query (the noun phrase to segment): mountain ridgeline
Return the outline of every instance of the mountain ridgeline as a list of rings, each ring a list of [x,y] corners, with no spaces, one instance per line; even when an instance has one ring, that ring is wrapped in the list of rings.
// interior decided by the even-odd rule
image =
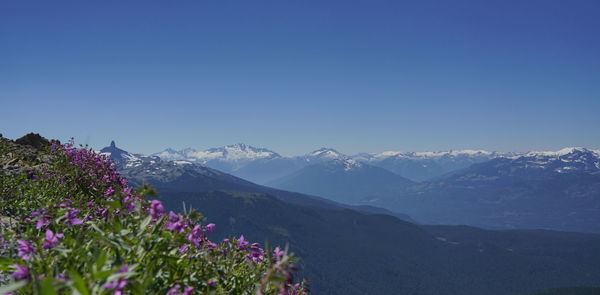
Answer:
[[[384,196],[391,196],[406,187],[415,183],[407,179],[382,168],[369,165],[350,159],[337,159],[326,162],[307,166],[291,174],[267,183],[267,185],[282,189],[316,195],[324,196],[338,202],[357,204]]]
[[[407,214],[419,222],[431,224],[461,224],[496,229],[534,228],[573,231],[600,232],[600,151],[581,148],[568,148],[555,152],[505,153],[471,150],[440,152],[388,152],[347,156],[333,149],[323,148],[302,156],[294,157],[284,157],[267,149],[238,144],[218,149],[211,149],[211,161],[201,152],[197,154],[188,154],[187,160],[194,163],[203,163],[209,166],[216,159],[221,162],[237,163],[237,169],[224,170],[234,175],[281,189],[315,195],[346,204],[375,206]],[[270,176],[262,179],[251,178],[248,174]]]
[[[157,156],[146,157],[103,150],[109,156],[122,158],[116,161],[121,172],[135,185],[149,183],[158,189],[160,197],[168,209],[196,208],[209,217],[207,221],[219,224],[214,233],[219,238],[243,233],[252,239],[272,245],[288,244],[291,251],[301,257],[300,275],[311,281],[312,294],[415,294],[419,295],[452,294],[530,295],[545,290],[569,286],[600,286],[600,235],[539,230],[517,230],[503,231],[487,230],[464,226],[430,226],[414,224],[403,215],[370,206],[348,206],[322,198],[261,186],[188,160],[166,161]],[[409,197],[423,186],[446,185],[443,179],[428,183],[415,183],[397,175],[390,179],[403,183],[397,190],[403,194],[384,195],[365,204],[385,204],[404,212],[421,213],[396,203],[400,197]],[[355,166],[373,166],[351,159],[339,159],[333,150],[322,150],[311,158],[307,157],[302,161],[313,162],[298,171],[317,165],[335,170],[352,170]],[[484,174],[486,164],[499,169],[501,162],[508,165],[519,158],[497,158],[445,176],[449,179],[460,179],[470,168]],[[574,169],[552,166],[573,173]],[[447,203],[438,203],[442,211]],[[361,203],[359,195],[354,200]]]
[[[554,153],[530,153],[514,157],[498,158],[462,169],[435,180],[415,185],[390,198],[380,200],[375,204],[389,209],[396,210],[400,209],[420,222],[440,224],[466,224],[491,228],[536,228],[572,231],[583,231],[600,233],[600,156],[598,152],[580,148],[570,148]]]
[[[165,160],[184,160],[200,164],[232,174],[257,183],[264,184],[288,175],[295,172],[304,167],[333,160],[343,160],[352,159],[362,163],[386,169],[405,178],[415,181],[421,181],[428,180],[458,169],[465,168],[475,163],[483,162],[494,158],[512,154],[506,153],[489,152],[480,150],[468,150],[441,152],[386,152],[375,154],[364,153],[353,156],[345,155],[332,148],[322,148],[301,156],[285,157],[275,152],[265,148],[259,148],[240,143],[201,151],[190,148],[176,150],[169,148],[154,154]]]

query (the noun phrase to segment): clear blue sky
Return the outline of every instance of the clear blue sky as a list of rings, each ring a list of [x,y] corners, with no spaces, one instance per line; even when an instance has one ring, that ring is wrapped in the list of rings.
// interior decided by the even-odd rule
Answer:
[[[240,142],[267,147],[284,154],[300,154],[326,145],[347,153],[393,150],[436,150],[474,148],[509,151],[556,149],[566,146],[600,147],[600,1],[521,1],[378,1],[321,0],[225,1],[148,1],[107,0],[97,1],[52,1],[0,0],[0,132],[11,139],[32,131],[63,140],[70,137],[98,148],[113,140],[129,151],[148,153],[171,147],[205,148]]]

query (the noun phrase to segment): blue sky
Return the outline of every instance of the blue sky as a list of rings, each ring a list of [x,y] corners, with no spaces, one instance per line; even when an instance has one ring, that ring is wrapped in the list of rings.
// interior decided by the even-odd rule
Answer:
[[[567,145],[600,148],[600,1],[347,1],[312,0],[292,1],[122,1],[46,1],[8,0],[0,1],[0,133],[13,139],[31,131],[62,140],[74,137],[79,142],[102,148],[112,139],[130,151],[149,153],[172,147],[205,148],[240,142],[267,147],[287,155],[304,153],[326,145],[347,153],[399,150],[411,151],[474,148],[508,151],[558,149]]]

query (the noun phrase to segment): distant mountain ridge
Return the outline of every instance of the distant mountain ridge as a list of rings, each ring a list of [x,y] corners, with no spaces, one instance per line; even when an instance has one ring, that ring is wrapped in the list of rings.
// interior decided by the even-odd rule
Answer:
[[[99,153],[108,156],[117,166],[121,165],[125,165],[129,167],[140,165],[141,161],[144,156],[139,154],[135,155],[128,152],[117,147],[114,141],[111,141],[110,145],[101,149]],[[155,157],[153,158],[156,160],[159,158]]]
[[[188,148],[180,150],[176,150],[168,148],[161,152],[153,154],[167,160],[187,160],[206,163],[206,162],[217,159],[231,161],[246,161],[260,159],[268,159],[282,157],[278,154],[265,148],[258,148],[241,143],[215,148],[211,148],[204,151],[199,151],[192,148]]]
[[[248,180],[263,184],[291,173],[311,164],[320,163],[332,160],[344,160],[349,166],[358,165],[358,163],[351,161],[350,157],[342,154],[335,150],[330,148],[321,148],[305,155],[293,157],[284,157],[277,153],[268,149],[255,147],[240,143],[239,144],[231,145],[199,151],[189,148],[181,150],[175,150],[168,148],[161,152],[152,154],[166,160],[183,160],[200,164],[229,173]]]
[[[508,157],[500,157],[455,171],[431,181],[417,184],[394,196],[379,201],[374,204],[392,210],[399,208],[421,222],[433,224],[463,224],[491,228],[541,228],[571,231],[581,231],[600,232],[600,152],[583,148],[567,148],[554,152],[534,152]]]
[[[515,228],[540,228],[573,231],[600,232],[600,150],[577,147],[570,147],[555,151],[536,151],[524,153],[501,153],[476,150],[413,153],[393,152],[348,156],[329,148],[320,149],[306,155],[293,158],[285,157],[263,161],[254,161],[231,174],[243,172],[254,174],[265,170],[272,172],[269,177],[280,176],[266,182],[270,186],[324,197],[344,203],[370,205],[406,213],[419,222],[430,224],[462,224],[490,228],[510,229]],[[413,174],[428,179],[419,183],[409,183],[400,180],[391,171],[401,171],[404,169],[411,170]],[[277,171],[268,166],[275,163],[284,167]]]
[[[118,148],[113,141],[110,146],[102,149],[100,153],[110,157],[121,173],[136,185],[150,184],[159,191],[164,190],[183,192],[205,192],[221,190],[269,194],[284,201],[305,206],[313,206],[335,210],[351,209],[367,214],[383,214],[397,217],[403,220],[413,221],[410,217],[404,214],[363,204],[356,206],[335,202],[324,198],[262,186],[212,168],[185,160],[164,160],[157,156],[145,156],[137,154],[133,154]]]
[[[495,158],[514,155],[514,153],[507,153],[493,152],[482,150],[450,150],[452,151],[432,152],[401,152],[391,151],[375,154],[361,154],[360,159],[370,164],[387,169],[395,173],[415,181],[426,181],[456,170],[465,168],[473,164],[488,161]]]
[[[435,177],[457,169],[465,168],[472,164],[484,161],[496,157],[513,154],[492,152],[480,150],[466,150],[442,152],[399,152],[391,151],[375,154],[362,153],[352,156],[341,153],[334,149],[324,147],[300,156],[285,157],[269,149],[250,146],[242,143],[199,151],[191,148],[179,150],[168,148],[160,152],[152,154],[166,160],[184,160],[202,164],[258,183],[264,184],[297,171],[309,165],[334,160],[352,160],[383,168],[414,181],[421,181]]]
[[[393,173],[385,169],[360,162],[350,158],[335,158],[332,160],[324,161],[309,165],[291,174],[267,183],[267,185],[278,188],[293,191],[322,196],[340,202],[350,204],[360,204],[369,199],[377,199],[387,195],[392,195],[413,184],[413,182],[403,177]]]
[[[403,177],[418,182],[427,181],[451,172],[466,168],[471,165],[488,161],[497,158],[511,158],[529,155],[556,155],[574,149],[585,149],[583,148],[567,148],[557,151],[547,151],[519,153],[511,152],[501,152],[481,150],[457,150],[430,152],[413,152],[387,151],[379,153],[362,153],[355,155],[346,155],[331,148],[321,148],[303,155],[286,157],[269,149],[239,143],[222,147],[212,148],[202,151],[191,148],[176,150],[169,148],[157,153],[151,154],[165,160],[182,160],[197,163],[235,175],[261,184],[265,184],[295,172],[309,165],[334,160],[353,160],[388,170]],[[590,151],[600,154],[600,149]]]
[[[598,281],[600,258],[597,251],[600,242],[599,235],[542,231],[491,231],[462,226],[418,226],[387,215],[360,213],[353,209],[345,209],[338,204],[314,197],[262,187],[217,170],[184,160],[165,161],[157,157],[136,156],[113,149],[106,154],[124,160],[118,165],[122,174],[135,184],[150,183],[156,187],[167,208],[177,210],[184,203],[198,209],[218,225],[215,233],[220,239],[244,232],[250,238],[270,244],[289,244],[291,250],[302,258],[299,265],[303,276],[310,280],[315,294],[412,294],[421,295],[444,294],[453,295],[488,294],[492,295],[527,294],[540,290],[569,285],[592,285]],[[332,164],[334,171],[345,171],[344,159],[334,159],[306,166],[325,167]],[[363,163],[361,167],[371,166]]]

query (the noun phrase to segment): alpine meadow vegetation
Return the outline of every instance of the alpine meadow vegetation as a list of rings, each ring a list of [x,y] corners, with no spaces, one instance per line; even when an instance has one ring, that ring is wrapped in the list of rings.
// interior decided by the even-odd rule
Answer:
[[[293,280],[295,258],[282,248],[264,249],[259,244],[248,241],[242,236],[213,241],[209,237],[215,225],[202,223],[203,215],[191,209],[181,213],[167,212],[160,201],[147,199],[155,194],[149,186],[132,188],[125,178],[121,177],[109,158],[86,148],[75,148],[73,143],[61,144],[55,141],[40,147],[22,146],[0,137],[0,156],[11,159],[0,172],[0,294],[163,294],[176,295],[208,294],[303,295],[308,294],[305,282],[297,283]]]

